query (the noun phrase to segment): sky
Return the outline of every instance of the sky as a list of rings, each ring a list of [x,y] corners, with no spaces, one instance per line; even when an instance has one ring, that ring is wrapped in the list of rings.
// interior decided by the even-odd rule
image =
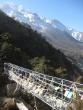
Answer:
[[[29,9],[31,12],[36,13],[40,16],[45,17],[49,19],[56,19],[58,20],[65,25],[69,27],[71,27],[77,30],[78,31],[79,31],[83,32],[83,0],[0,0],[0,5],[4,3],[13,3],[18,5],[22,5],[25,9]]]

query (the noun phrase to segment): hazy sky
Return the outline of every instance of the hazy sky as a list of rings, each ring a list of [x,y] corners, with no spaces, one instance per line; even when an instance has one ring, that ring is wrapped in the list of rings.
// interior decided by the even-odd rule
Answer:
[[[12,3],[10,2],[20,5],[24,5],[22,6],[26,9],[32,10],[31,11],[36,13],[40,16],[43,16],[50,19],[56,19],[62,22],[64,25],[69,26],[73,28],[74,28],[79,31],[83,31],[83,0],[0,0],[0,4],[7,3],[5,2]]]

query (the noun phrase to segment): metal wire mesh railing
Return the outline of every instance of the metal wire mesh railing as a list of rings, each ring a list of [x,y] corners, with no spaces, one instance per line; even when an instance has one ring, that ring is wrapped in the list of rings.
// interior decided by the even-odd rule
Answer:
[[[22,67],[9,63],[4,63],[4,70],[6,74],[8,74],[10,79],[15,81],[15,82],[21,86],[22,86],[23,89],[29,93],[31,93],[35,96],[54,109],[63,110],[67,107],[68,103],[70,103],[70,101],[74,99],[73,97],[73,93],[75,92],[79,94],[81,97],[83,94],[83,84],[81,84],[71,81],[55,77],[54,77],[33,71]]]

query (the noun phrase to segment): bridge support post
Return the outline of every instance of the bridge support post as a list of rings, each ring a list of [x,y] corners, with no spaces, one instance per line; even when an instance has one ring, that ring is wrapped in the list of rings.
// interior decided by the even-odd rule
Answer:
[[[61,86],[62,89],[62,101],[64,97],[63,94],[63,78],[62,80],[62,85],[61,83],[62,87]]]

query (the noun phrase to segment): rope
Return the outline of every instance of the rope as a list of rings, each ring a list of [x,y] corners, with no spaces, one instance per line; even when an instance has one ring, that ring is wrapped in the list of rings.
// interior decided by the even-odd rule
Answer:
[[[18,83],[17,83],[16,87],[13,93],[14,95],[16,92],[20,87]]]

